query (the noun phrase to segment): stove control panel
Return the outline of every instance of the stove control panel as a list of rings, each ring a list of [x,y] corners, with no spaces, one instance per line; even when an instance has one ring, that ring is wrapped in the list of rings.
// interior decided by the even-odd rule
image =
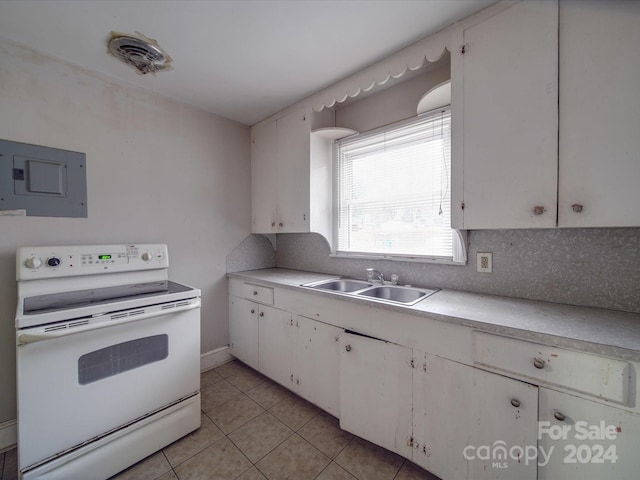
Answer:
[[[16,257],[16,276],[18,281],[62,277],[109,273],[168,268],[168,255],[167,246],[163,244],[141,244],[137,245],[90,245],[74,246],[22,247],[17,250]]]

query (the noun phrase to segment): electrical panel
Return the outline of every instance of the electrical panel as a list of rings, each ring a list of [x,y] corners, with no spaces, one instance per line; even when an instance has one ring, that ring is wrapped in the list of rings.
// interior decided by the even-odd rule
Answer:
[[[87,218],[86,165],[86,155],[82,153],[9,141],[0,139],[0,215],[18,215],[56,217],[72,217]]]

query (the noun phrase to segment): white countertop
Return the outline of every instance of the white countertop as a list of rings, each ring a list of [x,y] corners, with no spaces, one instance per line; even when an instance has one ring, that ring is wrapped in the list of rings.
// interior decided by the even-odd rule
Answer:
[[[450,290],[441,290],[412,306],[392,305],[376,301],[376,307],[429,317],[437,320],[455,323],[484,331],[511,336],[546,344],[636,361],[640,361],[640,314],[585,307],[575,306]],[[256,281],[278,287],[301,289],[305,292],[353,302],[371,304],[373,300],[302,287],[300,285],[340,276],[284,269],[273,268],[268,269],[229,273],[229,277]]]

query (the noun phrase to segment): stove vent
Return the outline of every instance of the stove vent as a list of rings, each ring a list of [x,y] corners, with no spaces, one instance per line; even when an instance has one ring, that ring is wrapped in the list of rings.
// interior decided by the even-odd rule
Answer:
[[[108,43],[108,51],[117,58],[136,69],[137,72],[141,74],[154,73],[160,71],[172,69],[171,63],[172,59],[158,44],[155,40],[146,37],[138,32],[134,35],[111,32],[111,37]]]

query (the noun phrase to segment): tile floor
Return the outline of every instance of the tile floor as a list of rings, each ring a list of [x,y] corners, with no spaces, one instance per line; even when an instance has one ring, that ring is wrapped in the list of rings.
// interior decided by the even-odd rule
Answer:
[[[201,374],[202,403],[202,427],[117,475],[111,480],[198,480],[202,479],[257,480],[312,479],[325,480],[437,480],[437,478],[397,455],[341,430],[336,419],[236,360]],[[16,480],[16,449],[0,455],[0,480]]]

